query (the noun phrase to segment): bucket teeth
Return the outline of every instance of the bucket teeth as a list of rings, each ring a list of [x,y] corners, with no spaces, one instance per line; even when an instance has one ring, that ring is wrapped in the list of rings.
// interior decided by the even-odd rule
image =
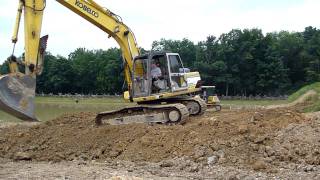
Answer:
[[[38,121],[34,114],[34,101],[35,95],[36,79],[29,75],[25,75],[20,73],[13,74],[9,74],[0,76],[0,109],[22,120],[27,121]]]

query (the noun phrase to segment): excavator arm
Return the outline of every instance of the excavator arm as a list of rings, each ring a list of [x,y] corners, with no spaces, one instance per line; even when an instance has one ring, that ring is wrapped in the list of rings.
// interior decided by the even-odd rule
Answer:
[[[105,32],[109,34],[109,37],[113,37],[119,45],[122,51],[122,55],[125,62],[125,78],[127,82],[129,89],[129,93],[130,91],[132,82],[131,81],[131,74],[133,67],[133,59],[140,54],[133,32],[121,21],[121,18],[107,9],[102,7],[92,0],[56,0],[60,3],[82,17],[101,29]]]
[[[12,55],[8,59],[10,70],[10,74],[0,76],[0,108],[6,112],[23,120],[30,121],[35,121],[37,120],[34,114],[34,103],[36,84],[36,75],[41,73],[45,48],[46,44],[47,36],[40,38],[43,15],[46,5],[46,0],[20,0],[19,3],[18,9],[12,42],[15,44],[17,41],[21,16],[24,15],[24,23],[25,51],[24,56],[20,61]],[[92,0],[56,0],[61,4],[93,24],[108,34],[109,36],[114,38],[121,48],[124,64],[125,80],[127,81],[129,92],[130,94],[132,87],[132,82],[131,77],[133,66],[133,59],[140,54],[133,32],[121,21],[121,18],[107,9],[102,7]],[[25,68],[24,72],[19,72],[18,64],[23,64]]]

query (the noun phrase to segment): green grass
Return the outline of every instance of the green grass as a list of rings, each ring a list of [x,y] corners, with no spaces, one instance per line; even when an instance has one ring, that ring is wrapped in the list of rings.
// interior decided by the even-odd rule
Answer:
[[[320,102],[317,102],[313,104],[312,105],[305,108],[304,111],[305,112],[315,112],[320,111]]]
[[[131,103],[128,103],[123,100],[122,97],[116,97],[94,98],[79,98],[71,97],[73,98],[67,97],[36,97],[35,102],[35,107],[36,105],[35,112],[36,116],[42,121],[45,121],[53,119],[65,113],[84,112],[97,112],[108,111],[131,105]],[[4,112],[0,111],[0,122],[20,122],[20,120]],[[78,100],[78,102],[75,101]]]
[[[289,96],[288,100],[290,101],[288,102],[292,102],[296,100],[301,96],[306,93],[310,90],[313,90],[317,92],[317,96],[313,97],[312,97],[307,101],[311,104],[307,106],[307,107],[302,110],[305,112],[313,112],[320,111],[320,82],[316,82],[318,83],[315,83],[305,86],[296,92]]]
[[[221,104],[224,105],[228,105],[247,106],[263,106],[272,105],[283,104],[287,103],[287,100],[221,100]]]
[[[79,104],[97,105],[110,104],[132,104],[129,102],[125,102],[123,98],[121,97],[116,97],[96,98],[82,98],[56,97],[36,97],[36,103],[47,104],[75,104],[77,99]],[[287,100],[223,100],[220,102],[224,105],[228,104],[235,105],[270,105],[287,103]]]
[[[115,97],[95,98],[57,97],[36,97],[35,101],[36,105],[36,113],[37,117],[44,121],[52,119],[59,116],[64,113],[69,112],[78,112],[85,111],[96,112],[107,111],[121,108],[121,107],[133,105],[134,103],[125,102],[122,97]],[[303,87],[299,90],[291,95],[288,100],[222,100],[221,104],[226,107],[247,107],[249,108],[257,106],[264,106],[281,104],[285,104],[293,101],[297,99],[304,94],[309,90],[315,90],[320,95],[320,82]],[[311,104],[306,107],[303,111],[308,112],[320,111],[320,103],[319,99],[312,98],[310,100]],[[15,121],[19,122],[19,120],[1,111],[0,112],[0,121]],[[78,102],[75,101],[78,100]]]
[[[297,91],[291,95],[289,96],[288,101],[291,102],[295,101],[297,99],[304,94],[310,90],[315,90],[319,95],[320,93],[320,82],[316,82],[318,83],[315,83],[305,86]]]
[[[122,97],[115,97],[97,98],[79,98],[71,97],[73,98],[67,97],[36,97],[35,101],[36,103],[40,103],[65,104],[72,104],[76,103],[76,100],[78,100],[78,103],[85,104],[99,104],[122,103],[127,104]]]
[[[96,105],[108,105],[106,106],[115,105],[128,105],[132,104],[124,101],[122,97],[118,97],[96,98],[81,98],[55,97],[36,97],[36,103],[47,104],[67,104],[71,105],[73,104]],[[319,95],[320,93],[320,82],[319,82],[309,85],[305,86],[291,95],[289,96],[288,100],[223,100],[222,99],[221,104],[226,106],[230,105],[235,106],[264,106],[273,105],[284,104],[295,101],[296,100],[301,96],[310,90],[315,90]],[[313,99],[315,98],[309,100],[313,103],[305,109],[306,112],[319,111],[320,111],[320,104],[319,99]],[[76,100],[78,100],[78,103],[76,103]]]
[[[310,90],[313,90],[317,92],[318,96],[311,97],[307,100],[309,104],[309,105],[304,108],[303,111],[306,112],[311,112],[320,111],[320,82],[318,82],[303,87],[288,97],[288,100],[222,100],[221,103],[222,105],[227,106],[266,106],[271,105],[286,104],[294,101],[306,93]]]

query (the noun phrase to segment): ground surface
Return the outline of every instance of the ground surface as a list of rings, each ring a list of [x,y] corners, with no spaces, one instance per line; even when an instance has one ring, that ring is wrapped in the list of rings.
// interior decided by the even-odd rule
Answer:
[[[301,107],[296,104],[292,107],[284,107],[253,109],[234,109],[217,112],[208,111],[201,117],[191,117],[185,125],[166,126],[160,125],[133,124],[117,126],[105,125],[97,127],[94,123],[95,113],[83,113],[67,114],[51,121],[38,124],[28,124],[4,123],[0,125],[0,178],[29,179],[43,178],[48,179],[102,179],[115,177],[140,179],[203,179],[207,178],[236,179],[251,179],[255,178],[268,179],[272,178],[315,179],[320,179],[320,120],[318,112],[306,115],[298,112]]]

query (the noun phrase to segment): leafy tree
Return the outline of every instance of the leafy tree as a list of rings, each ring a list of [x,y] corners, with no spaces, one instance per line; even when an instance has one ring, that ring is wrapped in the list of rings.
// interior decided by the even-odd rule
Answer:
[[[0,76],[1,74],[5,74],[9,73],[9,68],[7,63],[5,62],[1,65],[0,66]]]
[[[320,81],[320,31],[315,28],[311,27],[307,27],[303,33],[304,43],[305,41],[305,47],[303,53],[303,58],[305,61],[305,69],[304,67],[306,77],[306,81],[311,83],[312,82]]]
[[[122,91],[122,86],[124,82],[123,69],[121,65],[122,63],[120,57],[120,50],[115,48],[111,48],[113,49],[109,49],[106,51],[98,51],[97,53],[97,57],[99,65],[99,69],[98,67],[97,72],[96,83],[97,93],[104,94],[120,94]]]
[[[185,66],[189,68],[193,71],[199,71],[206,85],[216,85],[218,94],[231,95],[279,95],[300,87],[306,84],[320,81],[320,30],[314,27],[306,27],[303,32],[293,32],[283,31],[263,34],[261,29],[234,29],[217,37],[210,35],[203,41],[201,41],[196,44],[185,38],[181,40],[170,40],[162,39],[153,42],[151,50],[176,52],[180,54]],[[43,74],[37,78],[37,93],[72,93],[95,94],[120,94],[123,90],[124,79],[123,74],[123,63],[121,59],[121,51],[117,48],[111,48],[107,50],[88,50],[84,48],[78,48],[68,56],[68,58],[46,54]],[[0,73],[5,74],[9,72],[7,63],[3,63],[0,67]],[[142,48],[142,53],[149,52]]]
[[[51,55],[47,55],[46,58],[46,62],[44,66],[44,71],[42,75],[38,79],[37,77],[38,88],[38,92],[51,93],[51,92],[58,93],[70,93],[75,92],[75,90],[72,84],[75,82],[75,75],[73,71],[71,61],[61,56],[55,57]]]
[[[159,41],[154,41],[152,44],[152,50],[155,51],[166,51],[178,53],[183,61],[184,66],[187,67],[193,67],[193,65],[196,60],[196,56],[195,51],[196,53],[196,48],[193,42],[185,38],[182,41],[178,40],[168,40],[162,39]]]

